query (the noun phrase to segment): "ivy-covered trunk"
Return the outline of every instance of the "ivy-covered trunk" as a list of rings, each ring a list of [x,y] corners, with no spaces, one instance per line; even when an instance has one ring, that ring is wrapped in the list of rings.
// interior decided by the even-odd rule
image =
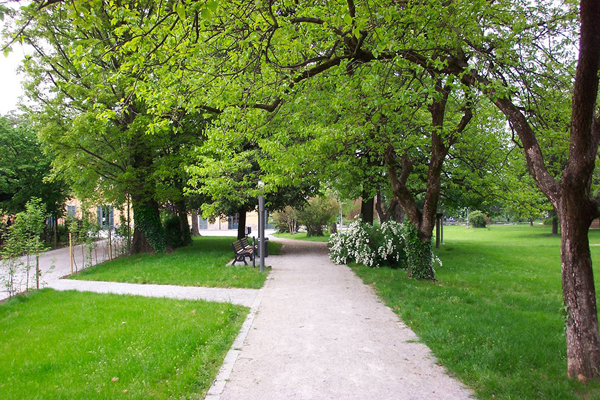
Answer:
[[[164,252],[168,250],[163,227],[160,218],[158,204],[155,200],[143,200],[136,196],[132,196],[132,204],[134,219],[134,231],[130,254]]]

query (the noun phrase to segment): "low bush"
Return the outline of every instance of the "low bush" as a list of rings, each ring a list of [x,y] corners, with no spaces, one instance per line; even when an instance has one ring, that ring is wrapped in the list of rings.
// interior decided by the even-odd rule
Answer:
[[[300,223],[306,226],[308,237],[315,236],[324,236],[323,227],[333,221],[338,209],[338,205],[334,200],[319,198],[311,198],[302,210],[297,210],[297,216]]]
[[[469,221],[472,226],[478,228],[485,228],[487,224],[487,216],[480,211],[476,210],[469,214]]]
[[[175,215],[172,215],[165,219],[164,225],[165,235],[166,242],[175,249],[184,246],[180,224],[179,217]]]
[[[272,214],[272,220],[275,227],[279,233],[283,233],[287,232],[293,234],[295,230],[295,224],[297,216],[296,210],[289,205],[282,210],[277,211]]]

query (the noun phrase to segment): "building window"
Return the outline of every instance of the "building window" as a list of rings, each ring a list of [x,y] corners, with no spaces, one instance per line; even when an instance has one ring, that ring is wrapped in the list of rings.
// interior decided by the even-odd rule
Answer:
[[[204,230],[208,229],[208,220],[200,217],[199,215],[198,220],[198,229],[202,229]]]
[[[76,218],[77,214],[77,209],[75,205],[67,205],[67,209],[66,212],[67,216],[72,218]]]
[[[237,229],[239,224],[239,214],[236,213],[234,216],[228,216],[228,229]]]
[[[99,226],[103,229],[108,229],[106,228],[114,229],[114,211],[112,206],[106,205],[102,206],[98,206],[97,210],[98,222]]]

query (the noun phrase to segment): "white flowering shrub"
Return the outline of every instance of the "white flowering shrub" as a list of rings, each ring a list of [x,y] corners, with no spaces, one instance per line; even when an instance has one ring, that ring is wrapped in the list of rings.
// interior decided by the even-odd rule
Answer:
[[[352,261],[371,267],[378,267],[385,264],[395,266],[402,263],[405,258],[404,253],[402,233],[402,224],[393,221],[384,223],[379,228],[358,221],[352,223],[346,231],[331,235],[329,242],[330,254],[330,259],[337,264],[347,264]]]

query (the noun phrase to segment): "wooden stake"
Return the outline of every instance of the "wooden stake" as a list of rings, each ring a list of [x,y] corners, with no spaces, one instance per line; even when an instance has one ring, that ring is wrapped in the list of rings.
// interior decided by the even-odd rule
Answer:
[[[39,285],[40,272],[39,263],[39,256],[36,256],[36,286],[39,291],[40,286]]]
[[[71,276],[73,273],[73,250],[72,239],[72,235],[73,234],[69,233],[69,248],[70,260],[70,264]]]
[[[109,252],[109,260],[112,261],[112,241],[111,236],[111,232],[110,228],[108,232]]]

